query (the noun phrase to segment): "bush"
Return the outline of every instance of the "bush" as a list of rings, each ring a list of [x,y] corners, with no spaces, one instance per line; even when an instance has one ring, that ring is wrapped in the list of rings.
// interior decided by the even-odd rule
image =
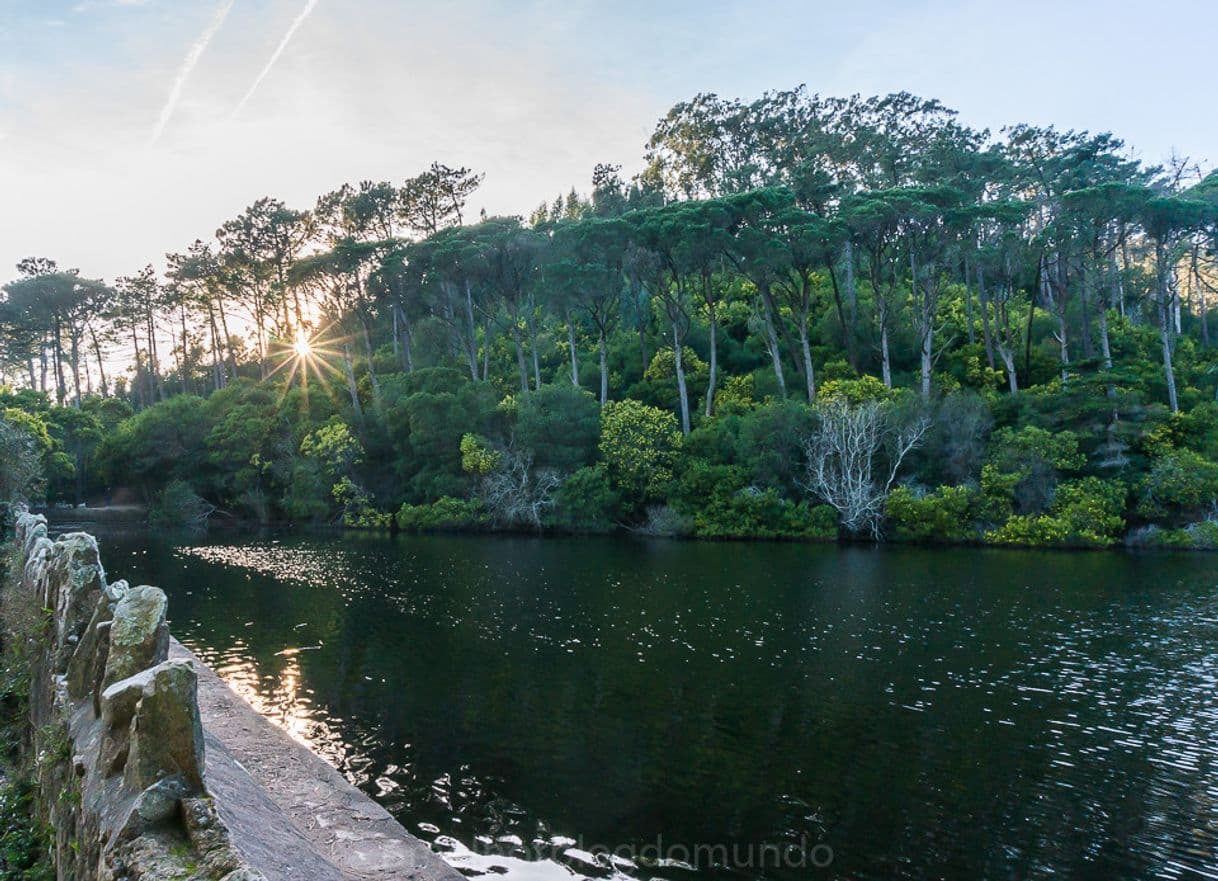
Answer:
[[[564,471],[572,471],[590,462],[595,453],[600,430],[600,408],[596,399],[588,392],[569,384],[544,385],[538,390],[521,395],[516,402],[515,444],[531,452],[534,464],[540,468],[554,468]]]
[[[170,482],[158,496],[150,508],[148,518],[151,525],[160,527],[175,526],[202,526],[216,508],[195,493],[191,486],[182,480],[175,480]]]
[[[983,491],[989,490],[987,502],[993,507],[996,502],[1000,509],[1003,501],[997,493],[1006,494],[1005,502],[1018,514],[1037,514],[1046,510],[1052,502],[1060,471],[1075,471],[1085,465],[1086,457],[1079,450],[1077,435],[1070,431],[1052,432],[1030,425],[1019,429],[1003,428],[993,433],[993,443],[987,466],[982,469]],[[986,474],[986,467],[994,469]]]
[[[909,486],[898,486],[890,494],[886,503],[886,516],[896,538],[916,542],[962,542],[977,539],[978,533],[975,523],[980,497],[979,489],[969,486],[942,486],[933,492],[920,495]]]
[[[1137,512],[1147,518],[1166,518],[1174,521],[1194,519],[1218,500],[1218,465],[1187,449],[1171,450],[1156,460],[1149,473],[1142,481]]]
[[[821,384],[817,396],[818,400],[823,403],[840,399],[853,406],[873,401],[890,401],[897,395],[896,391],[885,386],[880,379],[871,375],[865,375],[855,379],[832,379]]]
[[[773,489],[757,490],[752,487],[732,492],[720,492],[710,497],[694,516],[694,535],[707,538],[785,538],[834,539],[837,535],[838,513],[829,505],[811,506],[804,502],[796,503],[782,497]]]
[[[420,505],[403,504],[397,513],[396,520],[399,529],[415,532],[438,530],[457,530],[481,528],[487,524],[489,519],[479,501],[446,497],[442,497],[434,502]]]
[[[1132,547],[1163,548],[1198,550],[1218,550],[1218,520],[1204,520],[1178,529],[1166,529],[1153,525],[1142,527],[1129,535],[1126,544]]]
[[[569,531],[598,533],[611,531],[620,512],[620,499],[613,489],[603,464],[581,468],[567,477],[557,491],[555,509],[550,516],[549,525]]]
[[[627,503],[633,505],[662,498],[671,482],[679,448],[682,440],[675,417],[672,413],[632,400],[607,403],[602,412],[600,448],[609,475]]]
[[[1000,528],[986,533],[986,540],[997,544],[1096,547],[1111,546],[1119,537],[1125,524],[1122,517],[1127,491],[1125,485],[1119,481],[1090,477],[1061,484],[1056,491],[1049,514],[1016,515]]]
[[[343,508],[342,519],[343,525],[351,528],[382,529],[390,528],[392,521],[392,514],[378,511],[375,507],[369,493],[361,486],[345,476],[333,485],[332,492],[334,499]]]
[[[646,514],[646,522],[637,530],[646,535],[666,537],[683,537],[692,534],[694,527],[693,519],[679,512],[667,505],[653,505],[648,508]]]

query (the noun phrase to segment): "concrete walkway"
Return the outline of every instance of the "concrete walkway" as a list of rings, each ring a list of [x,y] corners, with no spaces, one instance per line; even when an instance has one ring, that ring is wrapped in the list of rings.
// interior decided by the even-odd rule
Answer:
[[[192,660],[198,673],[198,701],[206,737],[206,781],[236,848],[271,881],[388,881],[392,879],[417,879],[421,881],[460,881],[463,877],[394,820],[390,814],[343,778],[337,770],[263,717],[225,685],[210,668],[175,640],[169,657]]]

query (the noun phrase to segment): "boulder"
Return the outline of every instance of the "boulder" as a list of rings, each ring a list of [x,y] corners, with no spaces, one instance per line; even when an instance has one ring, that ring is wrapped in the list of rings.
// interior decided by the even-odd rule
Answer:
[[[197,675],[189,661],[163,662],[150,671],[130,724],[130,743],[124,770],[124,781],[131,789],[142,791],[164,777],[179,776],[197,793],[203,793],[204,739],[197,701]]]
[[[137,586],[126,591],[116,605],[110,631],[109,647],[105,671],[102,681],[102,689],[166,660],[168,656],[169,634],[166,622],[167,598],[159,588],[148,586]]]
[[[100,563],[96,541],[90,534],[78,532],[65,535],[55,542],[48,568],[48,581],[52,595],[46,598],[54,602],[46,606],[55,610],[55,636],[53,665],[56,673],[65,673],[70,659],[85,633],[104,589],[104,572]]]

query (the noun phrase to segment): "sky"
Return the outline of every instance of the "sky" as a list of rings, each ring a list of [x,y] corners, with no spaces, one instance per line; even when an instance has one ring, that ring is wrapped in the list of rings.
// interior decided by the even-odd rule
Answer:
[[[307,209],[322,192],[365,179],[401,182],[436,160],[485,172],[485,184],[471,201],[471,214],[522,214],[574,186],[586,192],[596,162],[619,163],[627,175],[640,169],[645,141],[667,108],[702,91],[741,99],[800,84],[824,95],[881,94],[903,90],[944,101],[969,125],[994,129],[1019,122],[1116,133],[1146,162],[1162,162],[1175,152],[1212,167],[1218,156],[1212,41],[1218,30],[1218,4],[1207,0],[1160,0],[1155,4],[1108,0],[902,0],[699,0],[0,0],[0,282],[13,276],[18,259],[38,254],[108,281],[179,251],[266,194]]]

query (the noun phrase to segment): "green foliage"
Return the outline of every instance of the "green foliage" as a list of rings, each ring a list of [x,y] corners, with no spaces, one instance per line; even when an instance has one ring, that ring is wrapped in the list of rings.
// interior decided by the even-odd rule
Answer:
[[[467,433],[461,437],[460,447],[462,467],[466,473],[478,477],[486,476],[495,470],[502,460],[502,454],[498,451],[491,448],[486,440],[473,434]]]
[[[490,521],[480,501],[473,499],[461,499],[449,497],[442,497],[434,502],[420,505],[403,504],[396,514],[396,522],[399,529],[414,532],[457,530],[485,527]]]
[[[171,526],[190,526],[203,524],[215,508],[195,493],[189,484],[181,480],[173,480],[158,495],[149,509],[149,523],[154,526],[162,527]]]
[[[612,530],[620,514],[621,503],[618,493],[614,490],[607,471],[603,464],[580,468],[565,479],[557,491],[555,508],[550,517],[550,525],[572,532],[599,533]]]
[[[1124,523],[1122,516],[1127,493],[1127,487],[1120,481],[1089,477],[1066,482],[1057,487],[1049,514],[1017,515],[1012,517],[1001,527],[986,533],[986,540],[993,543],[1035,546],[1056,546],[1099,547],[1112,545],[1119,539]]]
[[[1018,514],[1037,514],[1047,509],[1052,500],[1060,471],[1074,471],[1084,466],[1087,457],[1079,451],[1077,434],[1067,431],[1053,433],[1030,424],[1018,429],[1004,428],[994,432],[987,464],[990,470],[983,469],[982,484],[987,500],[986,509],[992,516],[1002,497]]]
[[[823,382],[818,391],[818,399],[822,402],[828,402],[840,399],[853,406],[872,401],[883,401],[892,400],[896,394],[894,390],[886,387],[879,378],[869,375],[865,375],[857,378],[831,379]]]
[[[1139,487],[1138,515],[1150,519],[1163,519],[1175,522],[1192,519],[1218,504],[1218,465],[1189,449],[1172,449],[1156,460]]]
[[[941,486],[932,493],[919,494],[908,486],[901,485],[893,489],[886,500],[886,517],[896,539],[917,542],[965,542],[977,539],[978,531],[975,525],[980,494],[979,489],[969,486]]]
[[[342,524],[350,528],[385,529],[391,526],[393,518],[392,514],[380,512],[375,507],[371,495],[361,486],[345,476],[333,485],[332,492],[334,499],[342,508]]]
[[[563,472],[574,470],[589,463],[595,454],[600,430],[600,409],[595,398],[589,393],[570,384],[543,385],[539,390],[521,395],[517,400],[514,436],[517,445],[532,451],[536,467],[551,467]]]
[[[54,881],[56,873],[49,856],[51,841],[47,830],[37,819],[35,806],[36,786],[30,779],[7,779],[0,787],[0,881]]]
[[[755,377],[751,374],[728,376],[717,389],[714,398],[714,414],[719,417],[746,413],[757,405],[755,398]]]
[[[662,498],[672,480],[681,438],[675,417],[669,412],[632,400],[608,403],[603,410],[599,448],[614,486],[621,492],[626,503],[633,506]]]
[[[315,459],[328,475],[335,478],[349,474],[364,460],[364,450],[358,439],[353,435],[349,426],[337,417],[332,417],[329,421],[305,437],[301,443],[300,452],[306,459]]]
[[[38,453],[36,440],[22,425],[9,419],[7,414],[0,418],[0,502],[7,503],[27,501],[36,495],[42,483],[42,460]]]
[[[133,483],[149,491],[172,480],[197,478],[200,463],[214,460],[220,454],[205,447],[209,437],[207,409],[203,400],[187,395],[179,395],[147,408],[123,423],[103,441],[99,453],[100,465],[109,482],[116,484]],[[249,461],[250,453],[241,451],[236,454],[239,460]],[[219,409],[219,402],[213,399],[210,409]]]
[[[485,522],[451,506],[478,494],[495,523],[596,531],[616,523],[666,534],[803,536],[832,534],[832,517],[797,503],[811,491],[836,501],[850,530],[877,529],[879,507],[902,466],[912,481],[886,502],[891,533],[911,541],[969,540],[977,529],[1009,541],[1107,542],[1116,529],[1105,493],[1077,478],[1118,477],[1136,490],[1135,518],[1201,532],[1218,483],[1218,353],[1209,346],[1199,292],[1216,271],[1214,178],[1189,189],[1130,159],[1113,136],[1013,126],[994,144],[937,102],[906,95],[828,100],[797,88],[739,102],[705,95],[671,108],[648,143],[647,167],[629,186],[612,166],[597,166],[590,198],[573,192],[531,215],[473,219],[464,208],[482,176],[438,163],[400,185],[368,181],[323,195],[309,214],[265,197],[169,262],[164,281],[150,266],[107,287],[41,257],[21,261],[18,279],[0,288],[0,369],[43,391],[0,389],[0,499],[42,495],[52,501],[135,492],[163,523],[208,504],[261,520],[332,521],[379,527],[400,508],[409,522]],[[826,413],[879,415],[853,439],[844,420],[826,434]],[[900,428],[931,425],[909,457],[893,456]],[[312,352],[294,352],[283,331],[312,334]],[[1052,286],[1052,304],[1036,295],[1038,279]],[[820,400],[803,400],[815,374]],[[678,401],[678,355],[686,385]],[[706,406],[712,362],[717,386]]]

